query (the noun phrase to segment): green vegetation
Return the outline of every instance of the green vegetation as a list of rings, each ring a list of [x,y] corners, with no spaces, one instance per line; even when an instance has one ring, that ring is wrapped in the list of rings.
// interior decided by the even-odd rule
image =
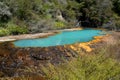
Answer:
[[[21,26],[27,26],[26,29],[27,29],[27,33],[33,33],[42,32],[46,30],[53,29],[58,29],[69,28],[68,25],[69,25],[73,26],[76,25],[77,21],[81,21],[86,23],[82,23],[82,26],[93,27],[98,27],[103,25],[112,20],[113,21],[111,22],[116,24],[111,26],[117,26],[117,30],[119,27],[119,22],[114,15],[118,14],[118,18],[119,16],[119,4],[120,4],[119,0],[81,0],[82,1],[76,0],[37,0],[15,0],[0,0],[0,20],[0,27],[5,28],[4,26],[9,25],[7,24],[13,21],[15,26],[21,27],[20,23],[21,24],[24,24]],[[16,34],[26,33],[26,31],[21,31],[23,32],[17,31],[18,33]],[[43,21],[43,19],[46,24],[42,24]],[[9,35],[7,34],[6,33],[2,35]],[[43,25],[38,25],[38,23],[41,24]],[[14,33],[15,32],[9,34],[10,35]],[[72,25],[71,24],[71,23],[75,23]],[[1,24],[5,24],[3,25],[1,25]],[[39,27],[39,32],[38,30]],[[11,27],[11,24],[10,25]],[[46,25],[47,24],[49,25]],[[4,30],[3,31],[4,33]]]
[[[110,55],[108,52],[108,49],[110,53],[110,47],[105,47],[103,48],[98,50],[93,53],[98,53],[93,55],[86,54],[86,55],[82,57],[78,57],[77,59],[73,59],[72,61],[69,61],[56,67],[51,64],[48,64],[49,67],[47,68],[46,69],[43,65],[43,71],[48,80],[108,80],[110,79],[115,80],[119,80],[120,78],[120,64],[117,60],[112,58],[113,57],[107,56]]]
[[[118,29],[119,27],[120,29],[120,16],[119,18],[118,14],[114,14],[115,23]]]
[[[54,25],[54,29],[64,29],[65,27],[66,26],[64,22],[55,22]]]
[[[115,9],[113,9],[116,13],[120,15],[119,11],[120,13],[120,0],[112,0],[113,2],[114,7],[113,8]]]
[[[10,35],[9,30],[2,28],[0,28],[0,36],[1,36],[9,35],[9,33]]]
[[[70,80],[89,80],[87,79],[92,80],[105,80],[110,79],[119,80],[120,76],[119,78],[120,72],[120,64],[116,61],[110,58],[105,57],[101,55],[97,55],[93,56],[94,55],[87,57],[89,56],[86,56],[82,57],[82,58],[83,59],[79,58],[73,61],[69,62],[68,62],[65,64],[63,64],[57,67],[52,66],[54,65],[49,64],[49,68],[48,69],[44,69],[46,68],[44,66],[43,69],[46,74],[48,80],[67,80],[65,79]]]
[[[4,27],[0,27],[0,36],[11,35],[15,35],[28,33],[28,29],[27,28],[23,26],[21,27],[17,25],[10,23],[6,24]]]
[[[13,24],[9,23],[11,24],[6,24],[8,25],[6,29],[10,32],[8,33],[14,35],[20,34],[24,34],[28,32],[27,28],[23,26],[21,27],[17,25]]]

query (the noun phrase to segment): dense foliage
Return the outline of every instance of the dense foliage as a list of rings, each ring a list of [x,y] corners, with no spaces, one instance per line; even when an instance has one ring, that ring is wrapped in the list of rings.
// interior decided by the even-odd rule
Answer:
[[[109,58],[106,59],[102,56],[93,56],[92,54],[92,57],[84,56],[85,57],[81,59],[81,58],[78,59],[71,62],[68,62],[66,67],[66,64],[61,65],[58,67],[57,68],[52,65],[49,64],[49,68],[47,69],[46,70],[43,66],[44,69],[43,69],[47,76],[48,80],[107,80],[111,79],[115,80],[119,80],[120,76],[119,77],[120,71],[120,67],[119,69],[120,65],[114,60]]]
[[[113,9],[116,13],[120,15],[120,0],[113,0],[114,9]]]
[[[19,27],[26,26],[27,26],[25,29],[29,30],[25,32],[31,33],[44,32],[42,31],[48,30],[65,28],[70,27],[74,27],[79,21],[80,25],[77,26],[94,27],[100,27],[109,22],[116,23],[118,28],[120,26],[119,24],[120,20],[118,21],[119,16],[117,18],[113,15],[119,15],[120,7],[120,5],[119,7],[120,1],[118,0],[0,0],[0,27],[2,27],[1,31],[6,32],[4,30],[10,21],[11,24],[9,25],[13,24]],[[2,34],[6,35],[6,33],[2,33]],[[18,31],[17,33],[21,33],[20,34],[22,33]],[[108,26],[110,25],[105,25]],[[114,26],[116,25],[111,25]]]

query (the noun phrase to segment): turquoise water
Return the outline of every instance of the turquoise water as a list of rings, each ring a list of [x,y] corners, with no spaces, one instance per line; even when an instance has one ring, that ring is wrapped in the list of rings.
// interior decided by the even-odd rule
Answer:
[[[78,42],[87,42],[93,40],[94,35],[95,36],[98,36],[102,34],[98,34],[102,31],[101,30],[87,29],[83,29],[85,30],[70,31],[64,31],[59,34],[53,35],[55,36],[50,36],[46,38],[32,39],[19,40],[14,42],[13,42],[15,46],[20,47],[44,47],[55,46],[59,45],[72,44]]]

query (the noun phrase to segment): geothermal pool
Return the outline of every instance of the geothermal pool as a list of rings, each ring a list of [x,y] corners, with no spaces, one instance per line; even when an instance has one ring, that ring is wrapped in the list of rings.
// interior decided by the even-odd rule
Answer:
[[[82,30],[68,31],[64,31],[58,34],[51,36],[50,36],[46,38],[31,39],[18,40],[18,41],[13,42],[13,44],[17,47],[46,47],[53,46],[62,45],[71,44],[83,42],[87,42],[93,40],[94,38],[92,37],[97,36],[103,35],[99,33],[103,32],[101,30],[89,29],[84,29]]]

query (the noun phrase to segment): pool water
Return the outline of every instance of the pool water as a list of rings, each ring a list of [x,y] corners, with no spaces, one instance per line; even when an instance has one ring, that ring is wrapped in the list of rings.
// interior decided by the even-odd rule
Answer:
[[[20,40],[13,42],[15,46],[20,47],[44,47],[55,46],[59,45],[72,44],[79,42],[86,42],[90,41],[94,39],[93,37],[96,36],[103,35],[99,33],[102,31],[100,30],[89,29],[85,29],[83,30],[69,31],[64,31],[58,34],[51,36],[50,36],[46,38],[31,39]]]

